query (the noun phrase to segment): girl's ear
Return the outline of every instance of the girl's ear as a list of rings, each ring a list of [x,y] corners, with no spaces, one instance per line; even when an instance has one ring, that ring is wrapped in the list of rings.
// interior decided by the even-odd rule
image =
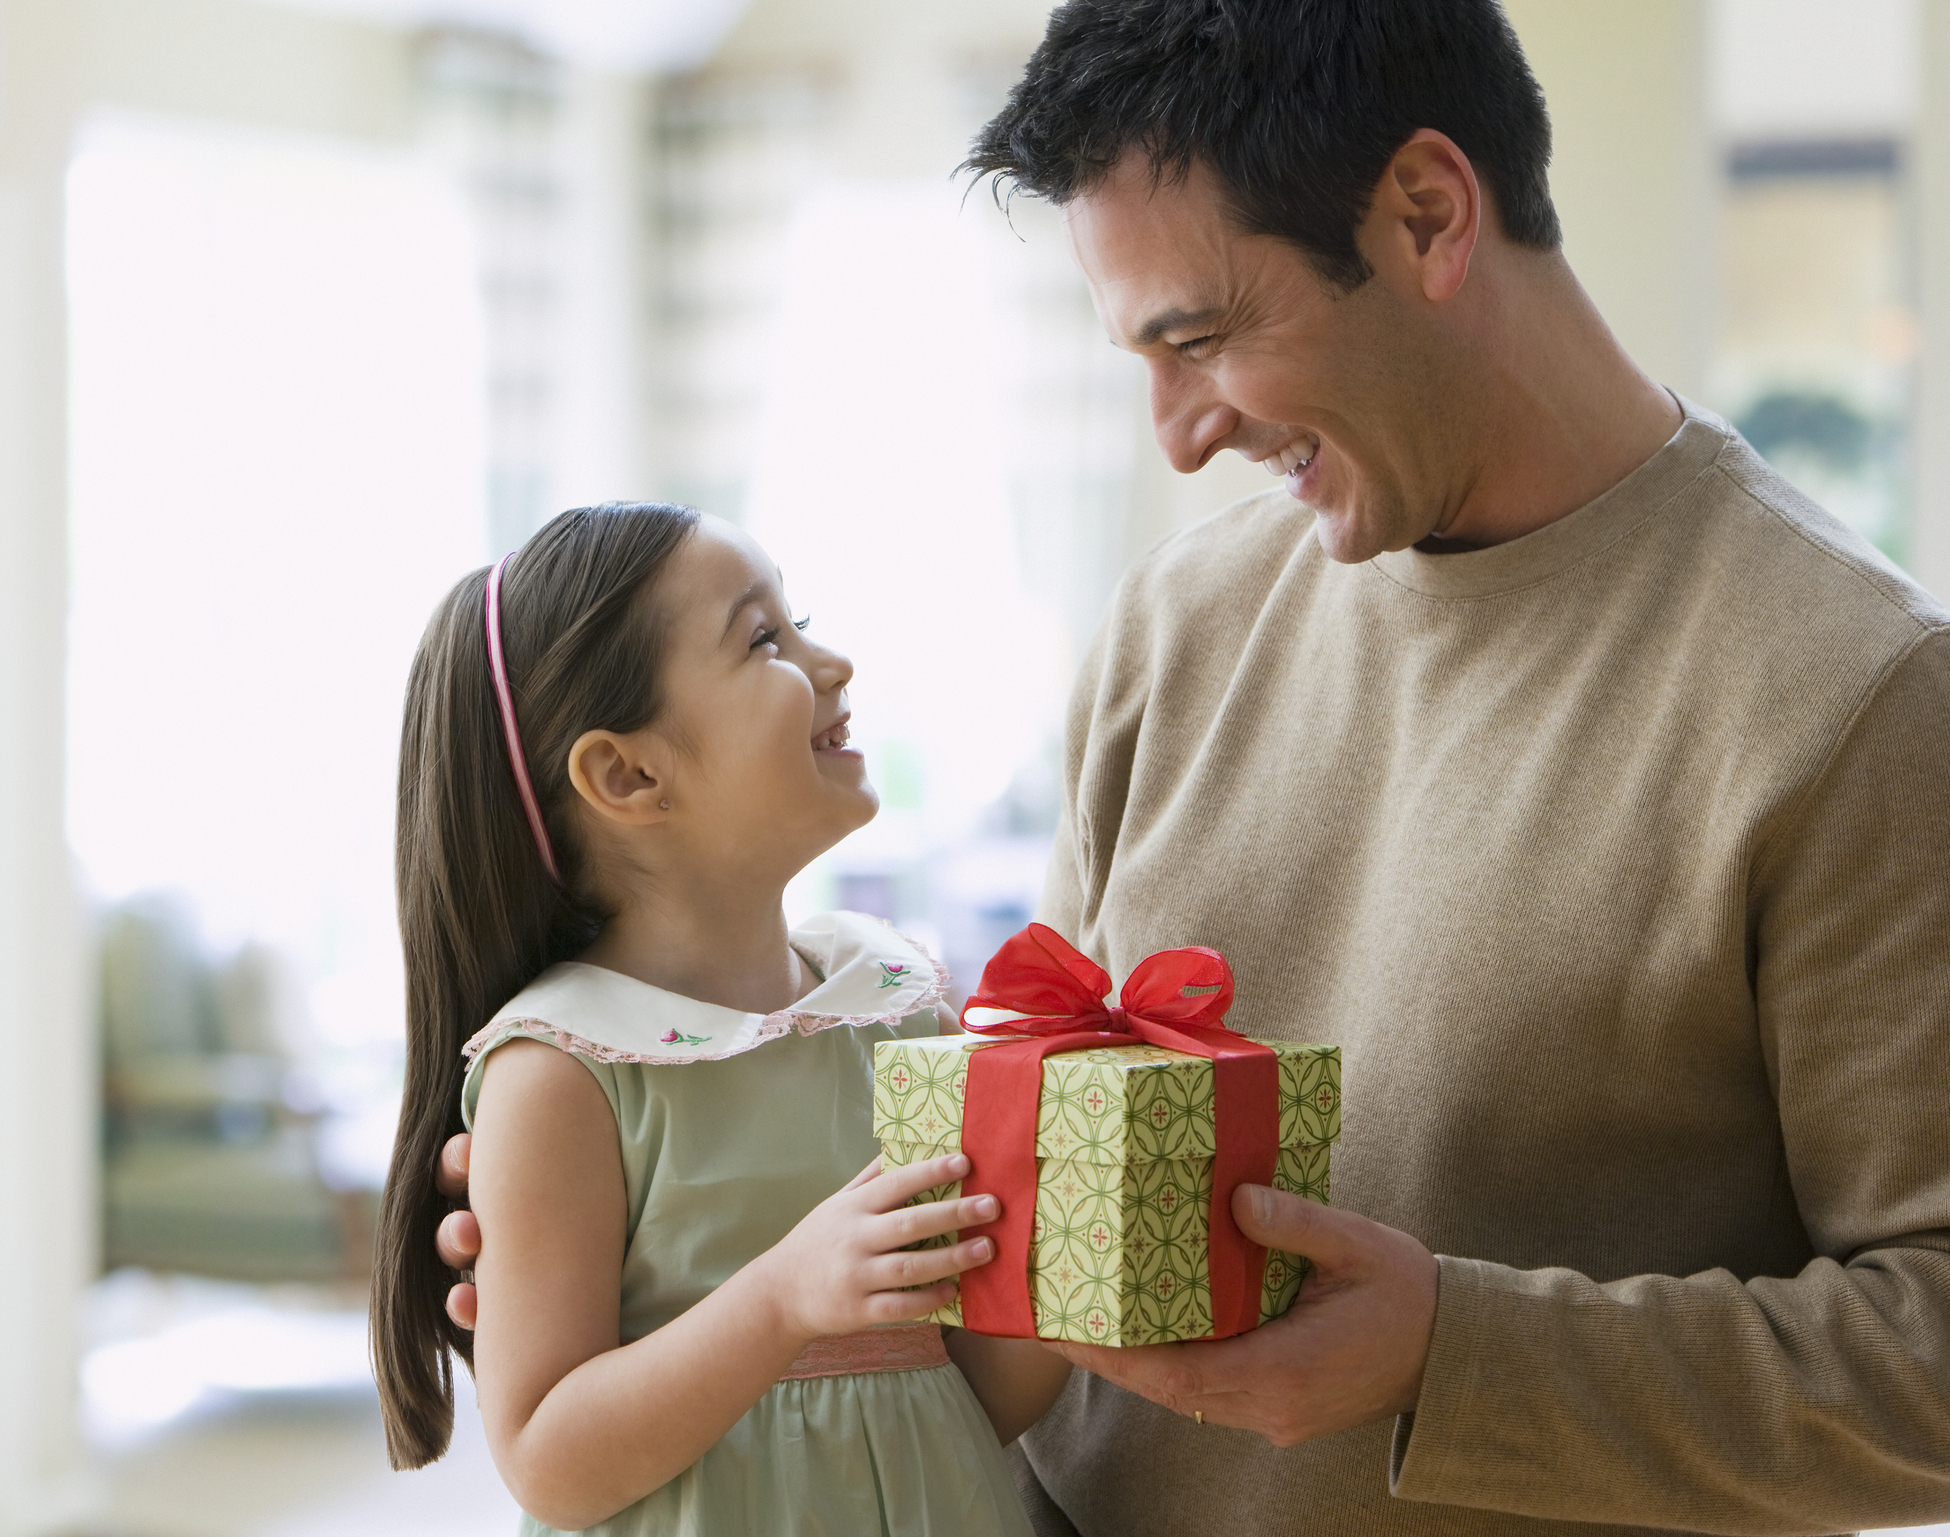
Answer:
[[[620,825],[645,826],[662,822],[668,814],[668,745],[649,728],[628,735],[599,730],[584,733],[570,748],[568,769],[571,782],[581,799],[598,814]]]

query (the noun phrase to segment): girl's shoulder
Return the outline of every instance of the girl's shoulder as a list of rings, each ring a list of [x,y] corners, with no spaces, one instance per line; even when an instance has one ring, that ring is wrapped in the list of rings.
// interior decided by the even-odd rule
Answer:
[[[891,1025],[941,1002],[947,995],[949,976],[925,947],[879,920],[846,911],[819,914],[791,930],[790,941],[822,981],[793,1007],[761,1016],[690,998],[599,966],[573,961],[550,968],[509,1001],[462,1049],[470,1063],[511,1037],[540,1038],[595,1064],[679,1064],[723,1060],[789,1034],[807,1035],[836,1027]]]

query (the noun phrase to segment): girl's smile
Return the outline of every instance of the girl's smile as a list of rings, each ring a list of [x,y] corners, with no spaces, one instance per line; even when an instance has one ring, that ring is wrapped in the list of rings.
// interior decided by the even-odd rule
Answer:
[[[858,750],[847,747],[850,735],[848,724],[852,716],[848,711],[814,737],[813,746],[815,753],[825,755],[844,760],[857,759],[863,762],[863,756]]]

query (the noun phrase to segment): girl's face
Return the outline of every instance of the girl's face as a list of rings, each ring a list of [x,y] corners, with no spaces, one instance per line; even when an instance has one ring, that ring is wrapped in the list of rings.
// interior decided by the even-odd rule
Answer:
[[[845,689],[854,672],[849,659],[816,643],[793,621],[777,567],[751,537],[721,520],[706,517],[667,566],[657,586],[665,620],[665,711],[651,731],[664,742],[671,830],[719,871],[786,878],[876,814],[879,798],[868,780],[863,755],[847,745],[850,713]]]

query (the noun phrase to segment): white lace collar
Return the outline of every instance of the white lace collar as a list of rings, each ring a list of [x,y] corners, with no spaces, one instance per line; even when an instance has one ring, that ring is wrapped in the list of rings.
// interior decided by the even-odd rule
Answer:
[[[596,965],[573,961],[552,966],[515,996],[462,1049],[470,1061],[495,1037],[516,1033],[552,1039],[561,1047],[606,1063],[680,1063],[724,1059],[794,1031],[805,1035],[836,1026],[891,1023],[940,1001],[947,994],[948,974],[921,945],[876,919],[845,911],[818,915],[790,932],[790,943],[824,980],[790,1009],[762,1015],[699,1001]]]

